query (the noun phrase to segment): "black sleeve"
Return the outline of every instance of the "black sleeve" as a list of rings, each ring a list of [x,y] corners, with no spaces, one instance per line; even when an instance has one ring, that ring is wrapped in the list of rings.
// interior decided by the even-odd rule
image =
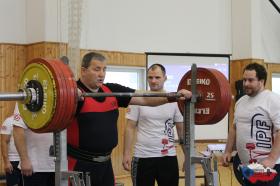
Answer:
[[[84,101],[79,100],[77,104],[76,114],[75,115],[77,116],[79,114],[82,107],[84,103]],[[79,89],[84,90],[88,90],[89,91],[83,84],[80,80],[80,79],[77,81],[77,85]]]
[[[134,89],[120,85],[121,84],[111,83],[106,83],[108,84],[104,84],[113,92],[125,92],[134,93],[135,91],[135,89]],[[120,107],[127,107],[131,99],[131,97],[117,97],[118,105]]]

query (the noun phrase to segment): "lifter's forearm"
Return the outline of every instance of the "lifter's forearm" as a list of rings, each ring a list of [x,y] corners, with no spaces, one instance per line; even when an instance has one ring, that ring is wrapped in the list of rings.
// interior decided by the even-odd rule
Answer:
[[[178,136],[179,142],[180,145],[184,154],[185,154],[185,151],[184,144],[182,144],[183,139],[184,137],[183,122],[180,122],[176,123],[176,128]]]
[[[25,160],[28,159],[28,154],[26,144],[25,137],[25,133],[24,128],[19,127],[15,126],[14,125],[13,131],[14,139],[16,148],[19,154],[21,160]]]
[[[226,144],[225,153],[231,153],[233,149],[233,147],[235,143],[236,139],[236,129],[234,125],[230,130],[228,135],[228,139]]]
[[[7,135],[1,134],[1,149],[3,160],[5,163],[9,161],[8,154],[8,147],[10,139],[10,135]]]
[[[124,156],[127,155],[131,156],[130,155],[130,154],[134,138],[133,135],[134,137],[135,125],[136,127],[136,122],[129,120],[127,120],[127,124],[125,132],[124,141],[124,150],[123,154]]]

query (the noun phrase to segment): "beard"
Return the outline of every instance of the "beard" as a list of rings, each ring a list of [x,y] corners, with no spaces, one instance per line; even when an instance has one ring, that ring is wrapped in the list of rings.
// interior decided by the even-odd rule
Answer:
[[[258,94],[259,90],[254,89],[250,88],[245,88],[244,90],[245,94],[251,97],[253,97]]]

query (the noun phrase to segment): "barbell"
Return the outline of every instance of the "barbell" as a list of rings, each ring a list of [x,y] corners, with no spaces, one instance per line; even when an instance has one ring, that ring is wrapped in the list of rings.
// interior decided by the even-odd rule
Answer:
[[[57,132],[66,128],[75,116],[76,109],[79,97],[77,85],[72,72],[68,65],[57,59],[49,59],[37,58],[30,61],[25,67],[20,79],[18,86],[19,92],[0,93],[0,101],[18,101],[18,107],[21,117],[29,128],[33,131],[38,133],[53,132]],[[224,75],[220,72],[214,69],[201,68],[197,68],[197,77],[196,84],[199,97],[195,107],[195,124],[201,125],[208,124],[213,124],[224,118],[230,107],[231,97],[230,85]],[[137,93],[126,93],[117,92],[113,93],[84,93],[80,96],[87,97],[143,97],[180,97],[180,94],[168,93],[157,93],[153,92]],[[178,90],[183,89],[191,90],[191,71],[188,71],[179,82]],[[181,112],[184,110],[184,101],[178,101],[178,105]]]

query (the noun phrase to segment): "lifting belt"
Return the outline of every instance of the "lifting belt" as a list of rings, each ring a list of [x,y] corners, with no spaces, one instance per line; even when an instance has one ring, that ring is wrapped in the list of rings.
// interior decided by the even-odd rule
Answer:
[[[87,151],[82,150],[78,148],[76,148],[69,144],[67,144],[67,154],[72,157],[76,159],[81,160],[95,162],[105,162],[111,159],[111,152],[100,154],[94,154]]]

